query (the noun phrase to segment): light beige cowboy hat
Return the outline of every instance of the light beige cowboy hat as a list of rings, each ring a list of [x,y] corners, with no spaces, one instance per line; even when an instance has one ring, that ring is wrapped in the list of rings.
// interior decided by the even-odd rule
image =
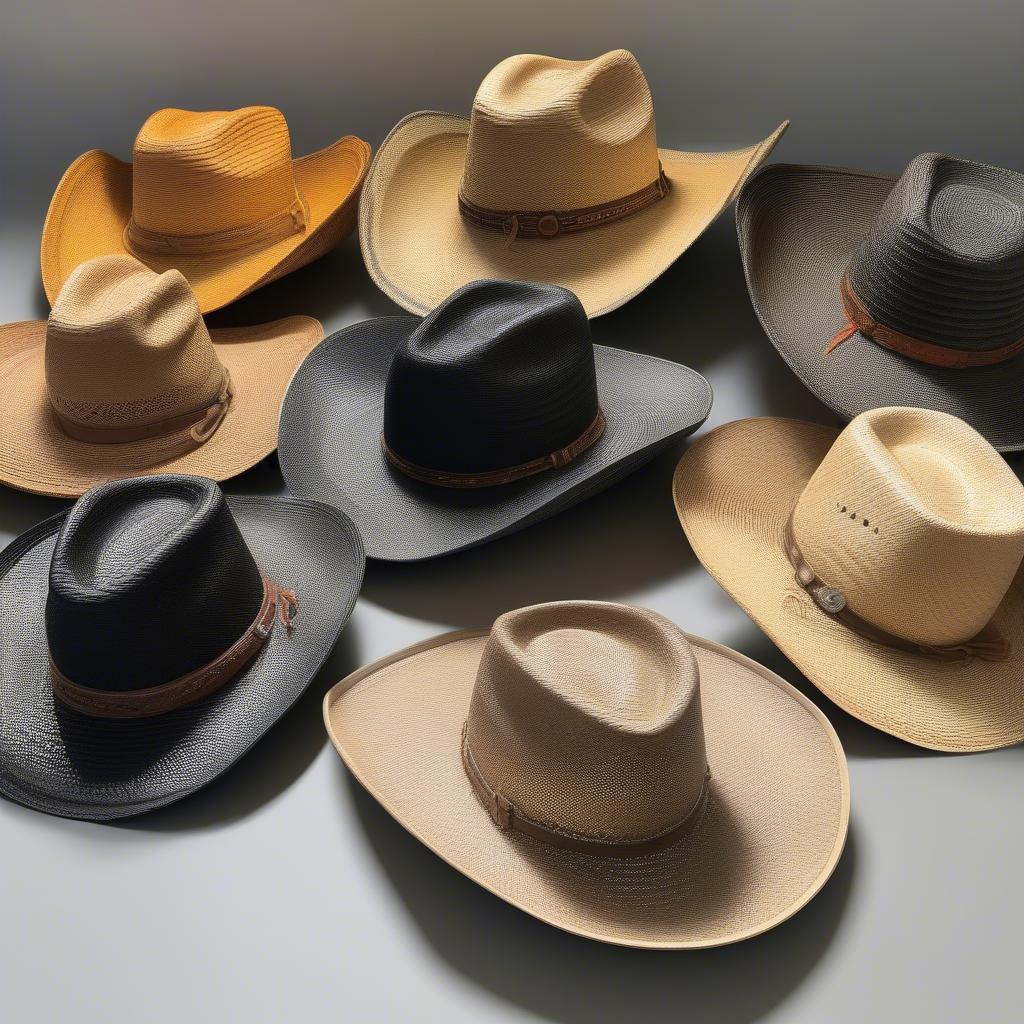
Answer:
[[[960,752],[999,748],[1024,739],[1024,487],[983,436],[954,416],[934,411],[894,407],[861,413],[843,430],[786,419],[747,419],[721,426],[695,443],[680,460],[674,479],[675,505],[689,541],[707,570],[813,683],[843,709],[872,726],[925,748]]]
[[[833,730],[818,708],[778,676],[728,648],[686,634],[664,617],[642,609],[600,602],[560,602],[521,609],[500,616],[490,631],[452,633],[429,640],[362,668],[332,688],[323,702],[327,732],[352,773],[400,824],[450,864],[494,894],[549,924],[589,938],[629,946],[674,949],[721,945],[754,936],[782,922],[802,908],[825,884],[842,853],[848,825],[849,787],[845,755]]]
[[[48,320],[0,326],[0,482],[24,491],[59,497],[77,497],[96,485],[115,478],[160,473],[184,473],[224,480],[253,466],[276,449],[279,408],[292,374],[323,337],[323,326],[311,317],[295,316],[257,326],[207,330],[189,283],[177,269],[155,274],[131,256],[100,256],[76,268],[57,298]]]
[[[231,111],[196,112],[174,109],[159,110],[148,118],[135,139],[132,163],[126,163],[101,150],[92,150],[77,158],[64,174],[51,201],[41,240],[41,267],[44,289],[51,304],[76,266],[92,257],[109,254],[132,254],[154,270],[178,269],[191,284],[203,313],[210,312],[326,254],[355,227],[360,186],[370,159],[370,145],[350,135],[315,153],[293,160],[287,124],[281,111],[257,105]]]
[[[757,146],[726,153],[683,152],[658,148],[652,99],[646,79],[634,55],[618,49],[591,60],[571,61],[536,55],[511,56],[488,73],[477,93],[470,118],[430,111],[414,113],[399,123],[385,140],[368,172],[360,207],[360,239],[364,260],[374,283],[403,308],[423,316],[455,290],[473,280],[494,278],[558,284],[578,294],[589,316],[604,314],[628,301],[659,277],[729,204],[744,181],[767,156],[786,128],[786,122]]]

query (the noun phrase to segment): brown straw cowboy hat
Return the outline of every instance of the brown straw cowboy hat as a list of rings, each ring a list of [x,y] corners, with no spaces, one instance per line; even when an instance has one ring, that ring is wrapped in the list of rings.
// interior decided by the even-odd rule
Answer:
[[[65,172],[51,201],[41,240],[41,266],[44,289],[51,304],[76,266],[94,256],[117,253],[133,254],[154,270],[178,269],[191,284],[203,313],[210,312],[324,255],[338,244],[355,226],[359,190],[372,151],[367,143],[350,135],[319,151],[293,160],[288,129],[283,114],[276,108],[258,106],[229,111],[201,112],[165,109],[152,114],[137,135],[130,165],[98,149],[82,154]]]
[[[490,631],[452,633],[426,641],[361,669],[333,687],[323,702],[327,732],[352,773],[400,824],[451,865],[501,898],[549,924],[586,937],[627,946],[676,949],[721,945],[757,935],[791,917],[822,888],[838,862],[846,837],[850,801],[846,760],[837,736],[819,709],[780,677],[730,649],[686,634],[658,613],[617,604],[576,601],[537,605],[501,615]]]
[[[60,497],[77,497],[95,485],[114,478],[159,473],[187,473],[223,480],[249,469],[276,449],[279,407],[294,370],[324,336],[320,322],[298,315],[258,326],[208,330],[187,281],[176,269],[157,274],[130,256],[101,256],[77,267],[64,286],[47,320],[0,326],[0,426],[5,440],[0,449],[0,482],[25,491]]]
[[[858,416],[843,430],[786,419],[749,419],[726,424],[700,439],[681,459],[674,478],[675,505],[688,539],[707,570],[810,680],[843,709],[872,726],[925,748],[962,752],[1004,747],[1024,740],[1024,487],[995,450],[971,426],[948,414],[912,408],[882,408]]]
[[[635,56],[621,49],[590,60],[571,61],[536,55],[511,56],[488,73],[477,93],[470,118],[430,111],[411,114],[392,129],[368,172],[360,210],[360,239],[365,263],[373,280],[392,300],[413,313],[425,315],[457,288],[476,279],[494,278],[558,284],[578,294],[589,316],[604,314],[630,300],[663,273],[728,205],[747,176],[765,159],[786,128],[785,123],[758,145],[727,153],[682,152],[657,148],[652,94]]]

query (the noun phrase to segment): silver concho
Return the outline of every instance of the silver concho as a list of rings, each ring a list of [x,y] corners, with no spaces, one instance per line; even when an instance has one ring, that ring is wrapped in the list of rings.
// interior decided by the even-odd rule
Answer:
[[[813,595],[815,600],[823,610],[830,614],[837,614],[843,610],[846,606],[846,601],[842,592],[833,588],[823,587],[816,590]]]

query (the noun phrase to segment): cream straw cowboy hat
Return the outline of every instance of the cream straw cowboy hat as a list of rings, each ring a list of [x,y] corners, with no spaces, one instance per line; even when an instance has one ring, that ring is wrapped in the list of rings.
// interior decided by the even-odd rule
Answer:
[[[276,449],[279,407],[294,370],[324,336],[320,322],[298,315],[258,326],[207,330],[188,282],[176,269],[157,274],[130,256],[101,256],[79,266],[64,286],[47,320],[0,326],[0,482],[22,490],[58,497],[77,497],[95,485],[114,478],[168,472],[192,473],[222,481],[251,467]]]
[[[844,846],[850,809],[846,759],[833,728],[813,704],[778,676],[730,649],[687,634],[654,612],[616,604],[575,601],[539,605],[503,614],[489,631],[452,633],[432,639],[362,668],[332,688],[323,702],[327,731],[350,770],[395,819],[443,859],[491,892],[547,923],[580,935],[620,945],[673,949],[721,945],[754,936],[784,921],[810,901],[830,877]]]
[[[65,172],[50,203],[41,241],[41,266],[44,289],[51,304],[76,266],[94,256],[116,253],[131,253],[156,271],[178,268],[194,289],[202,312],[210,312],[320,257],[336,246],[355,226],[360,186],[371,156],[369,145],[350,135],[319,151],[293,160],[288,129],[283,114],[273,107],[253,106],[232,111],[196,112],[172,109],[159,110],[145,122],[135,141],[131,165],[97,149],[81,155]]]
[[[592,60],[570,61],[535,55],[511,56],[492,70],[478,89],[470,118],[435,112],[418,112],[402,120],[385,140],[368,172],[360,209],[360,239],[365,263],[373,280],[393,301],[423,316],[459,287],[475,279],[498,278],[558,284],[578,294],[589,316],[604,314],[628,301],[659,277],[728,205],[747,176],[768,156],[787,124],[756,146],[728,153],[682,152],[657,148],[652,94],[635,56],[618,49]]]
[[[995,450],[971,426],[945,413],[909,408],[884,408],[860,414],[843,430],[785,419],[748,419],[723,425],[697,442],[681,459],[674,478],[674,502],[687,537],[704,566],[798,668],[836,704],[868,724],[925,748],[961,752],[1003,747],[1024,739],[1024,487]]]

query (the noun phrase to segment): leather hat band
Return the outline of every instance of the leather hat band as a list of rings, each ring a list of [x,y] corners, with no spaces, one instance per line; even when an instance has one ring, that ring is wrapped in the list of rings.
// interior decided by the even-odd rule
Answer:
[[[795,539],[792,514],[785,527],[785,547],[787,556],[794,569],[796,581],[809,595],[821,611],[868,641],[893,649],[930,657],[946,662],[966,662],[974,658],[992,662],[1006,660],[1010,652],[1010,644],[991,623],[970,639],[954,645],[927,645],[919,644],[884,630],[860,616],[847,606],[845,595],[841,591],[824,583],[806,561]]]
[[[241,671],[259,651],[272,632],[276,615],[290,634],[298,608],[298,600],[292,591],[280,588],[275,582],[263,576],[263,600],[255,620],[230,648],[209,663],[173,680],[153,687],[129,691],[111,691],[82,686],[67,678],[55,664],[51,655],[49,659],[50,679],[55,696],[68,707],[90,717],[121,719],[134,719],[156,716],[187,706],[213,693]]]
[[[602,204],[569,210],[555,211],[502,210],[474,205],[460,190],[458,199],[460,212],[468,220],[483,227],[503,231],[509,244],[518,237],[529,238],[550,238],[607,224],[640,212],[667,195],[672,186],[659,163],[659,175],[652,183],[631,194]]]
[[[936,366],[957,369],[992,365],[1006,360],[1024,350],[1024,337],[1001,347],[982,351],[957,349],[912,337],[877,323],[852,289],[845,273],[840,284],[840,292],[848,322],[833,338],[825,350],[826,356],[856,333],[861,333],[879,345],[918,361]]]
[[[701,791],[692,807],[678,823],[659,835],[647,839],[631,842],[603,841],[556,830],[525,816],[508,800],[490,786],[479,769],[469,744],[466,724],[462,730],[461,753],[463,767],[475,793],[494,821],[502,830],[517,832],[549,845],[579,853],[618,858],[625,858],[646,856],[672,846],[682,838],[700,818],[707,801],[710,787],[710,771],[706,767]]]
[[[444,487],[463,489],[480,488],[504,484],[554,468],[560,468],[575,460],[602,436],[606,423],[602,410],[598,409],[597,415],[584,432],[568,445],[552,453],[509,468],[479,473],[458,473],[438,471],[414,464],[395,453],[382,436],[382,448],[387,461],[399,471],[421,482]]]

